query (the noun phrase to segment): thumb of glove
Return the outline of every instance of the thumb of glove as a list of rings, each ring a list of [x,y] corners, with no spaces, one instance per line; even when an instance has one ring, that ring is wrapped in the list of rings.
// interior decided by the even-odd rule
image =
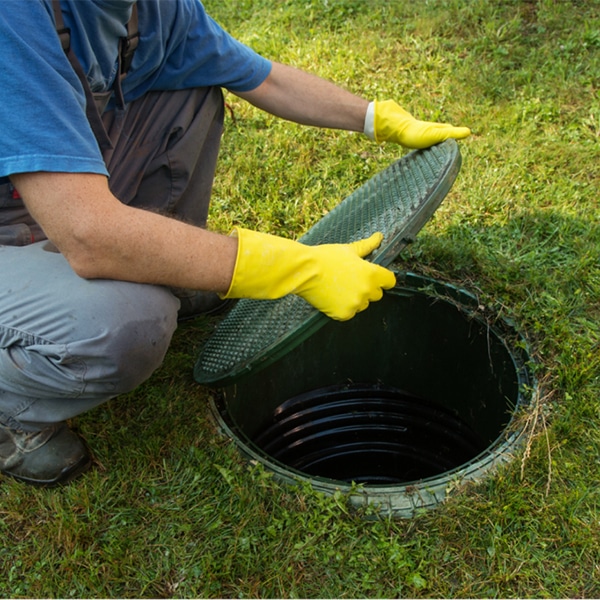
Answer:
[[[368,238],[362,239],[354,242],[350,244],[350,245],[354,251],[359,257],[363,258],[367,256],[374,250],[379,247],[382,241],[384,236],[381,232],[376,232]]]

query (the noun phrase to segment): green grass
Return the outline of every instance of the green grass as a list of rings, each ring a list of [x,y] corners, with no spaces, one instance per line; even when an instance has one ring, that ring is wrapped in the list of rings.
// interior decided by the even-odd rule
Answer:
[[[215,429],[206,404],[210,391],[193,382],[192,371],[198,350],[219,320],[201,318],[180,328],[163,367],[141,388],[74,420],[96,454],[96,469],[63,490],[36,490],[5,479],[0,486],[0,595],[10,597],[600,597],[600,5],[597,0],[436,0],[427,2],[366,0],[209,0],[206,7],[233,33],[268,57],[316,72],[370,98],[393,98],[420,118],[446,120],[472,127],[473,135],[461,144],[463,169],[443,205],[398,262],[398,266],[449,281],[477,292],[485,305],[512,318],[528,336],[545,386],[536,430],[526,454],[481,484],[469,486],[441,507],[406,521],[368,520],[349,510],[343,497],[323,497],[308,489],[281,486],[258,466],[249,465]],[[296,238],[360,184],[402,155],[398,147],[375,145],[357,134],[312,130],[276,120],[227,95],[229,107],[211,214],[212,227],[226,232],[234,223]]]

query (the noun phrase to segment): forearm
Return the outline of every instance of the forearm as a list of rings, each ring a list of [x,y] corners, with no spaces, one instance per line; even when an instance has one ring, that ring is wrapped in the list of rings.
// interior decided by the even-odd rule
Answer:
[[[161,215],[123,205],[109,192],[106,178],[98,175],[54,173],[33,173],[12,177],[33,215],[79,275],[86,278],[104,278],[226,292],[230,284],[237,251],[237,241]]]
[[[369,102],[351,93],[324,79],[297,69],[277,63],[273,63],[272,71],[265,81],[257,88],[249,92],[237,93],[237,95],[263,110],[282,118],[302,124],[337,129],[342,129],[363,132],[364,120]]]
[[[296,69],[277,63],[273,63],[272,71],[265,81],[253,91],[237,94],[258,107],[277,116],[303,124],[329,128],[351,130],[364,133],[379,143],[389,141],[399,144],[407,148],[426,148],[451,138],[463,139],[471,134],[467,127],[455,127],[449,124],[423,121],[417,119],[393,101],[373,102],[369,111],[369,118],[365,121],[369,107],[369,101],[353,94],[330,82]]]
[[[392,272],[364,260],[381,242],[382,234],[351,244],[328,244],[314,247],[273,236],[237,229],[237,237],[223,236],[150,212],[124,205],[110,193],[106,177],[92,174],[46,173],[29,173],[12,177],[31,213],[65,257],[76,273],[85,278],[102,278],[214,291],[233,298],[275,299],[288,294],[297,294],[334,319],[348,319],[382,297],[383,291],[394,286],[395,278]]]
[[[116,223],[112,223],[110,239],[103,233],[87,252],[89,259],[74,268],[83,276],[89,278],[103,278],[150,283],[186,288],[226,292],[231,282],[237,249],[236,240],[155,213],[123,206],[130,220],[121,227]]]

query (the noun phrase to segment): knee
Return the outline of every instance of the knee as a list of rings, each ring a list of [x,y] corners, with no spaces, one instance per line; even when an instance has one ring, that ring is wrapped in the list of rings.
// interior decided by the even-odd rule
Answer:
[[[103,358],[108,363],[104,376],[114,388],[116,394],[126,393],[134,389],[149,378],[156,369],[162,364],[170,343],[174,328],[166,319],[155,319],[130,322],[112,337],[111,351]]]
[[[0,396],[16,398],[55,399],[75,399],[99,402],[131,390],[147,379],[162,362],[177,324],[178,300],[165,287],[107,280],[85,280],[77,277],[60,254],[45,251],[41,243],[20,248],[2,247],[2,284],[3,300],[0,304]]]
[[[96,382],[114,396],[131,391],[147,380],[162,363],[168,349],[177,324],[177,313],[178,301],[173,298],[173,307],[165,311],[140,311],[135,309],[128,314],[121,312],[118,321],[101,333],[96,354],[97,365],[94,373],[88,371],[86,385],[87,391]]]
[[[131,391],[148,379],[162,363],[177,325],[177,313],[180,302],[166,288],[118,282],[107,282],[106,284],[93,286],[94,294],[90,293],[86,297],[71,305],[71,317],[76,324],[64,346],[63,354],[57,356],[58,367],[64,379],[71,382],[72,390],[70,397],[106,399]],[[43,346],[38,350],[44,353],[51,350]]]

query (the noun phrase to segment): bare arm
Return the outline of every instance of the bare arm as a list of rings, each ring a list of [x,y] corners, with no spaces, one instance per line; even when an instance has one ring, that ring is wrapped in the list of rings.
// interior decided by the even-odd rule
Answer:
[[[238,241],[170,218],[122,204],[109,190],[107,178],[97,174],[36,172],[11,176],[30,212],[80,276],[87,278],[103,278],[225,292],[229,290],[236,264]],[[325,80],[285,65],[274,63],[271,73],[263,83],[253,90],[237,94],[262,109],[282,118],[313,126],[362,131],[369,102]],[[464,137],[469,133],[468,129],[454,131],[451,126],[418,122],[401,109],[400,117],[385,117],[384,124],[391,132],[389,139],[410,129],[406,127],[406,121],[417,130],[412,136],[423,148],[451,136]],[[429,132],[432,125],[443,131]],[[428,134],[423,146],[423,130]]]
[[[366,100],[347,91],[330,82],[291,67],[273,62],[271,72],[262,84],[252,91],[237,94],[259,108],[283,118],[303,124],[364,132],[379,143],[388,141],[399,144],[407,148],[426,148],[450,138],[463,139],[469,136],[471,132],[467,127],[456,127],[450,124],[424,121],[419,120],[392,100],[370,103]]]
[[[32,215],[43,227],[50,240],[53,241],[79,275],[88,278],[104,278],[226,292],[231,282],[237,251],[237,241],[233,238],[216,234],[154,213],[124,205],[109,191],[107,179],[104,175],[39,172],[15,175],[12,178]]]
[[[80,276],[88,278],[105,278],[226,292],[232,279],[237,253],[237,239],[216,234],[157,214],[124,205],[110,193],[106,176],[91,174],[38,172],[14,175],[12,179],[22,196],[30,212]],[[270,76],[256,89],[239,95],[260,108],[283,118],[310,125],[361,131],[368,102],[318,77],[275,62]]]
[[[237,93],[237,95],[263,110],[282,118],[302,124],[330,128],[363,132],[365,116],[369,102],[351,93],[324,79],[289,66],[274,62],[271,72],[265,81],[255,89],[248,92]]]

